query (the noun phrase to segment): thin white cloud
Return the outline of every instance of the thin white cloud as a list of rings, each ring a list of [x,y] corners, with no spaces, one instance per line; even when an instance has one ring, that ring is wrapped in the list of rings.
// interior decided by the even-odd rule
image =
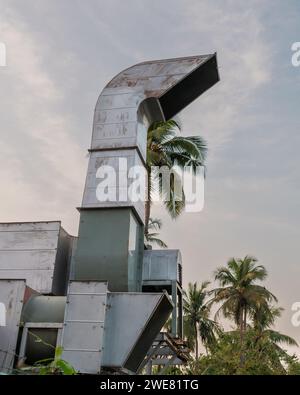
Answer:
[[[7,68],[1,72],[2,83],[3,107],[6,112],[6,121],[14,126],[9,133],[4,128],[0,136],[2,143],[2,167],[0,175],[0,185],[7,185],[10,179],[10,186],[3,189],[2,198],[2,220],[19,220],[15,217],[18,212],[12,207],[18,207],[25,212],[33,212],[35,218],[43,215],[47,217],[52,214],[58,215],[80,203],[81,190],[84,178],[85,163],[84,152],[73,136],[72,130],[73,126],[67,114],[63,114],[64,102],[64,92],[51,76],[42,61],[41,49],[43,45],[10,7],[0,15],[1,36],[8,49],[8,61]],[[15,194],[11,191],[6,188],[15,188]]]
[[[261,14],[264,8],[261,3],[255,2],[256,7],[237,6],[237,2],[229,1],[222,2],[200,1],[190,1],[186,4],[184,17],[188,27],[199,41],[199,51],[215,49],[218,53],[221,82],[184,112],[183,117],[187,128],[189,128],[207,136],[212,154],[211,158],[216,159],[216,149],[223,148],[232,138],[242,120],[243,113],[255,95],[258,89],[271,80],[272,49],[264,36],[264,26]]]

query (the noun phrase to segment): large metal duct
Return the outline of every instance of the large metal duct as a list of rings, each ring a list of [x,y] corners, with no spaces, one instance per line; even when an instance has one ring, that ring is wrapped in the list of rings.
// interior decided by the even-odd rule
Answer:
[[[10,372],[13,367],[13,365],[16,353],[16,349],[22,306],[25,298],[26,288],[25,280],[17,279],[0,279],[0,310],[1,314],[0,319],[0,372]]]
[[[95,110],[93,132],[88,170],[80,214],[79,236],[72,269],[74,278],[70,282],[66,301],[65,297],[45,296],[33,296],[24,307],[21,320],[23,327],[20,356],[27,354],[27,363],[48,356],[50,350],[45,343],[52,345],[63,344],[65,359],[71,362],[81,373],[100,373],[102,367],[121,369],[138,370],[148,350],[175,305],[166,293],[140,293],[142,285],[144,202],[124,201],[106,202],[96,200],[97,169],[103,165],[111,165],[118,175],[118,183],[112,187],[117,190],[128,173],[121,174],[118,167],[119,158],[127,159],[128,167],[135,165],[145,166],[147,129],[153,122],[171,118],[218,81],[216,54],[145,62],[126,69],[111,80],[100,95]],[[40,337],[44,342],[35,342]]]
[[[133,66],[121,72],[109,82],[100,95],[95,108],[90,156],[80,215],[79,237],[74,262],[74,274],[76,280],[107,280],[110,291],[141,291],[143,241],[144,201],[120,200],[119,191],[128,173],[120,174],[117,161],[121,158],[127,159],[128,168],[134,165],[145,166],[146,152],[147,129],[152,122],[170,119],[219,80],[216,54],[144,62]],[[97,171],[101,165],[111,165],[119,176],[111,190],[117,194],[117,201],[99,201],[96,196],[97,184]]]
[[[171,300],[166,293],[107,293],[107,283],[88,281],[70,281],[68,297],[61,297],[36,295],[31,297],[24,306],[21,318],[23,330],[20,340],[22,356],[27,364],[33,364],[39,360],[53,357],[56,345],[63,345],[63,358],[67,360],[81,373],[100,374],[101,367],[118,370],[126,369],[136,373],[139,367],[161,328],[172,311],[173,305]]]
[[[62,296],[55,296],[33,295],[29,299],[24,305],[21,317],[21,321],[23,328],[21,334],[24,342],[22,351],[26,357],[25,362],[29,365],[41,360],[54,357],[54,350],[59,340],[58,337],[58,329],[50,324],[64,323],[64,316],[66,300],[66,297]],[[26,339],[24,339],[24,333],[25,329],[27,330]],[[31,324],[30,328],[26,329],[29,322]]]
[[[0,279],[25,279],[27,286],[42,294],[53,294],[58,296],[66,294],[70,263],[69,256],[72,246],[73,237],[67,234],[61,225],[61,221],[41,221],[39,222],[26,222],[0,223]]]

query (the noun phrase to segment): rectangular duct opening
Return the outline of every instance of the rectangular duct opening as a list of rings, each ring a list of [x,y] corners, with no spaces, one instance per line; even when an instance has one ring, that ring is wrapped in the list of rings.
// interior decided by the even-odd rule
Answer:
[[[165,116],[166,120],[170,119],[206,91],[219,81],[219,76],[218,71],[216,54],[214,54],[206,61],[180,81],[172,88],[165,93],[159,100]]]
[[[162,327],[167,320],[173,307],[173,305],[171,301],[167,295],[163,295],[156,307],[152,315],[145,326],[141,334],[132,350],[127,359],[124,365],[125,368],[131,371],[136,372],[143,361],[148,351]]]

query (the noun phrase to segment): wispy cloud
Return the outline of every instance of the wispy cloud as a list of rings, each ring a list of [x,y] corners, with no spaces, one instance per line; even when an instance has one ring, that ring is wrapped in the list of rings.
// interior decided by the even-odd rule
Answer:
[[[3,101],[2,106],[5,112],[6,124],[11,126],[9,133],[3,130],[0,136],[2,151],[2,165],[0,173],[0,184],[6,186],[2,195],[1,219],[17,220],[15,214],[21,215],[15,207],[19,207],[25,213],[19,217],[28,219],[31,214],[34,219],[43,215],[47,218],[52,215],[56,216],[61,214],[71,206],[79,203],[78,194],[83,185],[85,163],[84,152],[73,136],[73,125],[67,114],[63,110],[65,106],[64,92],[57,83],[50,75],[43,62],[41,49],[45,43],[40,42],[30,29],[11,8],[7,7],[0,17],[1,35],[8,49],[8,63],[7,67],[0,76]],[[15,188],[15,193],[9,192],[8,188]]]
[[[261,2],[254,1],[251,7],[245,7],[240,3],[230,1],[189,1],[184,8],[184,17],[186,21],[187,30],[193,32],[195,40],[199,42],[199,51],[209,51],[213,49],[218,52],[221,82],[187,110],[183,113],[185,124],[192,129],[206,135],[213,155],[212,159],[216,159],[216,149],[224,147],[238,130],[238,126],[242,122],[243,114],[259,89],[272,79],[272,48],[264,36],[264,25],[262,14],[264,7]],[[195,45],[194,41],[190,46]]]
[[[152,213],[162,218],[164,224],[162,235],[171,248],[181,248],[184,260],[184,281],[207,279],[218,264],[223,264],[230,255],[256,254],[269,269],[274,290],[286,305],[297,298],[298,289],[297,266],[294,258],[298,253],[297,223],[299,219],[299,170],[298,139],[299,123],[297,111],[300,71],[290,66],[290,41],[299,41],[297,30],[299,17],[296,1],[287,3],[279,0],[249,0],[246,5],[241,0],[112,0],[105,2],[94,0],[88,2],[55,0],[40,2],[32,0],[0,0],[0,38],[7,46],[7,67],[0,69],[1,98],[0,165],[1,200],[0,221],[62,219],[67,229],[75,233],[77,220],[75,206],[80,205],[86,167],[85,150],[90,141],[93,106],[104,84],[116,73],[134,63],[145,60],[205,53],[218,52],[221,81],[181,114],[185,134],[202,134],[209,142],[208,176],[206,186],[206,206],[199,216],[186,214],[174,224],[160,207]],[[288,286],[281,285],[283,275]]]

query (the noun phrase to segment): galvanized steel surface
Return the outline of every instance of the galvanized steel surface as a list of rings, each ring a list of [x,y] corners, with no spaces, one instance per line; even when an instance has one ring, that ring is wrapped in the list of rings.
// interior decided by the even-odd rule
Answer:
[[[212,55],[204,55],[185,58],[159,60],[140,63],[130,67],[120,73],[109,82],[104,89],[98,99],[95,110],[92,142],[91,149],[116,148],[124,148],[134,146],[138,147],[145,160],[146,158],[145,146],[146,138],[144,129],[144,140],[138,141],[138,136],[137,129],[139,121],[143,124],[142,116],[147,114],[143,111],[144,114],[139,114],[139,106],[146,98],[153,98],[157,99],[191,72],[208,59]],[[159,120],[164,120],[164,115],[161,108],[161,114],[157,114]],[[148,119],[145,126],[147,127],[155,119]],[[142,129],[138,131],[142,134]]]
[[[70,236],[61,228],[60,221],[54,221],[52,222],[7,223],[0,223],[0,279],[10,278],[21,279],[26,279],[26,284],[33,289],[41,293],[53,293],[59,295],[65,294],[66,278],[68,267],[68,255]]]
[[[106,201],[99,201],[96,196],[96,172],[101,164],[110,164],[118,172],[115,157],[128,157],[128,150],[134,150],[131,154],[132,158],[143,165],[146,160],[146,146],[148,126],[156,121],[162,121],[175,115],[192,101],[218,81],[216,54],[210,54],[183,58],[159,60],[141,63],[133,66],[121,72],[109,82],[100,95],[95,108],[91,148],[92,154],[90,158],[82,204],[82,208],[91,208],[118,207],[122,206],[133,207],[137,212],[142,222],[144,222],[144,202],[136,202],[129,199],[125,202],[120,202],[118,198],[116,202]]]
[[[145,146],[147,128],[151,122],[165,119],[165,115],[158,101],[162,96],[176,85],[180,81],[188,76],[208,60],[216,55],[204,55],[181,58],[150,61],[141,63],[130,67],[120,73],[110,81],[99,96],[95,109],[92,142],[91,149],[115,148],[137,146],[145,160],[146,157]],[[140,104],[147,99],[158,99],[147,102],[146,108],[140,112]],[[148,108],[152,109],[157,106],[155,110],[157,119],[154,119],[153,112],[148,110]],[[138,130],[139,123],[145,126],[145,131]],[[143,132],[143,139],[138,142],[138,135]],[[182,97],[178,97],[178,102],[183,101]],[[182,92],[183,97],[186,92]]]
[[[85,281],[70,281],[65,312],[64,325],[62,336],[63,358],[69,362],[78,371],[82,373],[96,374],[100,374],[102,354],[104,325],[106,309],[107,288],[107,284],[103,282]]]
[[[143,269],[143,283],[151,281],[162,280],[177,281],[180,283],[182,282],[181,275],[181,269],[182,265],[181,254],[179,250],[144,250]]]
[[[152,343],[171,312],[173,307],[171,300],[166,294],[148,293],[108,293],[107,308],[105,326],[104,347],[102,363],[103,367],[125,368],[136,372]]]
[[[16,349],[21,313],[25,291],[25,280],[6,280],[0,279],[0,303],[5,306],[5,326],[0,326],[0,370],[6,373],[11,371],[16,354]]]
[[[36,295],[32,295],[29,299],[24,305],[22,312],[21,321],[25,323],[28,322],[35,322],[39,323],[43,322],[47,323],[56,322],[63,322],[65,309],[66,300],[66,296],[56,296]]]

